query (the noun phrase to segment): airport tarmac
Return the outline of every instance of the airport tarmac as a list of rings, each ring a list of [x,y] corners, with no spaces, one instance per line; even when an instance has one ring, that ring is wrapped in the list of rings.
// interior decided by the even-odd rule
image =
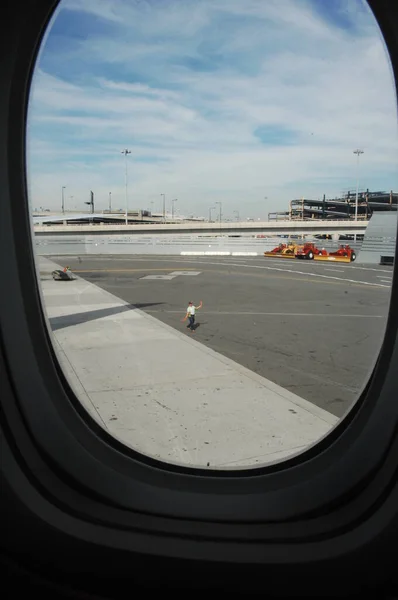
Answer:
[[[383,339],[390,296],[392,268],[342,263],[316,263],[312,261],[269,259],[262,257],[191,257],[99,256],[78,256],[48,257],[60,264],[67,265],[81,277],[142,310],[170,326],[258,374],[337,416],[342,416],[359,396],[373,368]],[[197,330],[190,334],[181,320],[191,299],[196,305],[203,299],[203,309],[197,312]]]

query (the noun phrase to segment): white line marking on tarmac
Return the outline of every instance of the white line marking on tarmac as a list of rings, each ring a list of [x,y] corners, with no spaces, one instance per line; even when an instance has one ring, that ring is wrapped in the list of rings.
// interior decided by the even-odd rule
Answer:
[[[337,280],[349,283],[360,284],[376,287],[390,288],[390,286],[383,285],[380,283],[375,283],[367,282],[356,280],[349,279],[333,276],[316,273],[308,272],[304,272],[293,269],[283,269],[276,267],[272,267],[256,265],[245,265],[249,268],[253,268],[271,270],[282,272],[305,275],[311,277],[315,277],[328,279]],[[238,265],[233,265],[233,263],[229,263],[233,266],[240,266]]]
[[[350,266],[350,269],[366,270],[380,272],[392,274],[392,270],[387,270],[379,269],[368,267]]]
[[[242,312],[222,311],[207,311],[207,310],[200,313],[204,315],[237,315],[260,316],[308,317],[327,317],[350,318],[386,318],[386,315],[366,315],[354,314],[316,313],[293,313],[271,312],[248,312],[240,311]],[[180,314],[185,309],[179,310],[160,310],[142,309],[146,312],[151,313],[157,313]]]
[[[377,278],[382,279],[386,279],[386,276],[384,275],[382,276],[376,276]],[[390,282],[392,279],[391,277]]]
[[[195,271],[175,271],[168,274],[171,276],[196,276],[200,274],[201,274],[201,272]]]
[[[390,289],[391,285],[386,285],[379,283],[374,283],[357,280],[343,278],[315,273],[309,271],[305,272],[299,271],[295,269],[290,269],[274,267],[263,265],[257,265],[245,264],[244,266],[248,268],[253,268],[278,271],[315,277],[338,280],[349,283],[368,285],[372,287],[386,288]],[[224,266],[226,265],[231,266],[242,266],[241,264],[228,261],[222,262],[215,262],[211,260],[204,260],[198,260],[195,256],[195,260],[189,259],[185,262],[195,262],[195,264],[217,265]],[[133,261],[154,262],[180,262],[181,258],[175,258],[170,259],[146,258],[134,258],[128,259]],[[361,267],[354,267],[350,265],[349,269],[361,269],[387,273],[391,274],[391,271]],[[93,260],[89,256],[88,260]]]
[[[343,270],[339,269],[326,268],[323,270],[327,271],[338,272],[344,272]]]
[[[361,280],[357,280],[349,279],[333,276],[310,272],[310,271],[305,272],[299,271],[295,269],[288,269],[284,268],[274,267],[263,265],[254,265],[246,264],[245,267],[255,269],[263,269],[273,271],[283,272],[304,275],[312,277],[324,278],[333,280],[337,280],[349,283],[360,284],[367,285],[373,287],[386,288],[390,289],[390,286],[385,285],[380,283],[376,283],[366,282]],[[223,263],[206,261],[205,263],[195,260],[197,264],[223,265],[234,266],[241,266],[240,264],[231,262]]]
[[[390,280],[381,280],[381,283],[387,283],[391,284],[393,282]]]
[[[175,276],[169,275],[150,275],[140,278],[140,280],[148,280],[146,279],[153,280],[171,280],[175,278]]]

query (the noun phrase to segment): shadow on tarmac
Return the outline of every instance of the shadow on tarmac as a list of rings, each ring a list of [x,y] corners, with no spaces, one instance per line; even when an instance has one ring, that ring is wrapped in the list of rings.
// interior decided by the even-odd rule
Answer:
[[[54,317],[49,319],[50,325],[53,331],[75,325],[80,324],[131,310],[139,309],[143,309],[147,307],[160,305],[165,303],[159,302],[155,303],[140,303],[108,308],[100,309],[92,311],[77,313],[69,315]]]

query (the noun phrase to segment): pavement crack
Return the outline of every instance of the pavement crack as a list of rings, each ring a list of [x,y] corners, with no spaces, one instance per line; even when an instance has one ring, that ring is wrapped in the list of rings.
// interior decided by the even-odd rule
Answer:
[[[365,334],[365,335],[356,340],[353,344],[355,346],[359,345],[360,344],[368,339],[369,339],[370,335],[369,334]]]
[[[178,412],[172,409],[166,405],[165,405],[159,401],[158,400],[154,400],[155,404],[156,403],[163,408],[168,411],[178,415]]]

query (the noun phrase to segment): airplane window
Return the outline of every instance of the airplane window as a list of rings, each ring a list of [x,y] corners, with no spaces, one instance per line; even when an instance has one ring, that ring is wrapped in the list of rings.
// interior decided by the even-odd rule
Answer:
[[[163,462],[213,469],[238,469],[269,464],[301,452],[322,438],[355,406],[371,375],[382,343],[390,299],[398,207],[396,104],[390,64],[376,21],[365,1],[281,0],[112,0],[106,1],[62,0],[44,39],[36,65],[29,102],[27,160],[30,208],[42,298],[58,360],[79,401],[102,427],[127,446]]]

